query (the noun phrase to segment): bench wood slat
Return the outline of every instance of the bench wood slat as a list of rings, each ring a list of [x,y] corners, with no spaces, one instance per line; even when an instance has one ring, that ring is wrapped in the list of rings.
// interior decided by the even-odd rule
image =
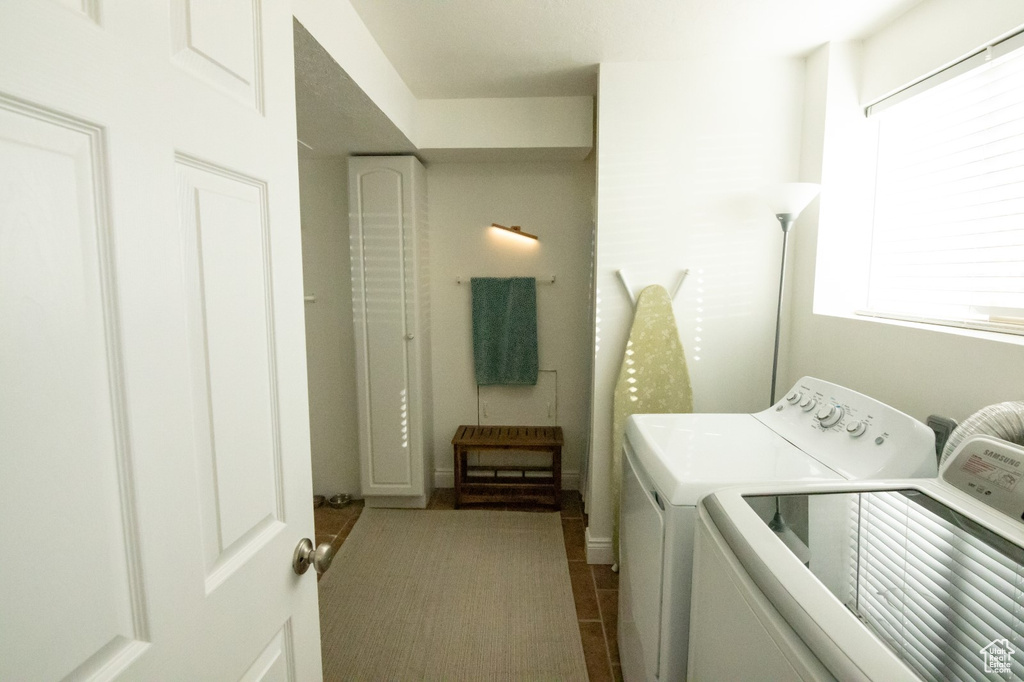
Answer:
[[[456,509],[464,502],[537,501],[549,501],[556,510],[560,505],[561,465],[561,449],[563,445],[562,427],[501,425],[497,426],[459,425],[453,439]],[[528,453],[551,453],[551,466],[468,465],[468,454],[472,451],[484,456],[488,451],[516,450]],[[522,477],[498,476],[497,471],[523,471]],[[550,472],[550,477],[526,477],[526,471]],[[491,472],[493,476],[479,476],[478,471]]]

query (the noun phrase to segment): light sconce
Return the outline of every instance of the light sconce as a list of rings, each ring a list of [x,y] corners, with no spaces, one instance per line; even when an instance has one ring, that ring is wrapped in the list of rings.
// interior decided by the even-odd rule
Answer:
[[[788,234],[799,214],[820,193],[820,185],[812,183],[786,183],[773,188],[766,196],[769,206],[780,223],[783,233],[783,239],[779,290],[775,331],[774,350],[771,381],[771,398],[770,405],[774,405],[775,401],[780,338],[781,309],[783,301],[785,270]]]
[[[492,223],[491,227],[495,228],[520,237],[530,239],[539,242],[539,238],[535,235],[525,232],[523,232],[520,226],[515,226],[507,227],[496,223]]]

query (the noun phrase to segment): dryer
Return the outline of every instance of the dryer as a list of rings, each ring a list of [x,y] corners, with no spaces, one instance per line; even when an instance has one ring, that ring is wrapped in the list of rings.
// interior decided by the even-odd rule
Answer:
[[[683,680],[687,670],[693,542],[698,499],[716,489],[744,482],[789,481],[837,481],[853,479],[936,476],[934,434],[924,424],[876,400],[847,388],[805,376],[775,406],[757,414],[707,414],[635,415],[628,420],[625,434],[620,510],[618,639],[623,676],[626,681]]]
[[[696,538],[688,679],[703,680],[965,680],[1024,679],[1024,482],[1024,448],[982,435],[965,441],[944,464],[940,479],[745,486],[714,493],[701,500]],[[807,543],[807,557],[799,557],[766,523],[762,502],[778,498],[788,510],[801,541]]]

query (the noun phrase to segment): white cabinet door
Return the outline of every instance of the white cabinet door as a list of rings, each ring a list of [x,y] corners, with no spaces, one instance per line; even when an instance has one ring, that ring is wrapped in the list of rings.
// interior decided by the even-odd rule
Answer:
[[[663,563],[665,546],[665,511],[653,494],[653,487],[644,475],[642,480],[634,461],[635,456],[628,443],[624,445],[620,519],[619,560],[620,576],[618,638],[624,676],[631,679],[654,680],[658,678],[661,653],[660,647],[662,614]]]
[[[426,407],[429,382],[426,378],[429,324],[423,317],[427,292],[420,285],[425,265],[422,260],[426,226],[423,211],[425,176],[422,167],[414,157],[354,157],[350,159],[350,229],[353,282],[353,304],[360,439],[361,489],[369,506],[425,506],[428,493],[426,481]]]
[[[295,147],[292,20],[287,3],[256,0],[117,2],[106,0],[14,0],[0,4],[0,384],[0,680],[320,680],[315,574],[294,575],[291,555],[302,536],[313,536]]]

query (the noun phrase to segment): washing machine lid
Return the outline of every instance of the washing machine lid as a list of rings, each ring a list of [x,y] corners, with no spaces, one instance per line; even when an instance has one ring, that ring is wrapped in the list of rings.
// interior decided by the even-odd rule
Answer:
[[[1006,671],[1019,675],[1024,668],[1011,654],[1024,634],[1015,613],[1024,596],[1019,578],[1024,572],[1024,524],[990,508],[941,480],[915,480],[798,485],[745,487],[715,492],[702,501],[701,520],[716,528],[754,582],[819,659],[838,679],[935,680],[986,678],[987,666],[1008,665]],[[807,547],[794,548],[795,532],[763,518],[764,497],[780,498],[780,507],[808,540]]]
[[[806,454],[749,414],[652,414],[631,416],[627,422],[625,437],[637,460],[664,500],[675,506],[694,506],[702,496],[713,490],[743,482],[844,480],[843,476]]]

